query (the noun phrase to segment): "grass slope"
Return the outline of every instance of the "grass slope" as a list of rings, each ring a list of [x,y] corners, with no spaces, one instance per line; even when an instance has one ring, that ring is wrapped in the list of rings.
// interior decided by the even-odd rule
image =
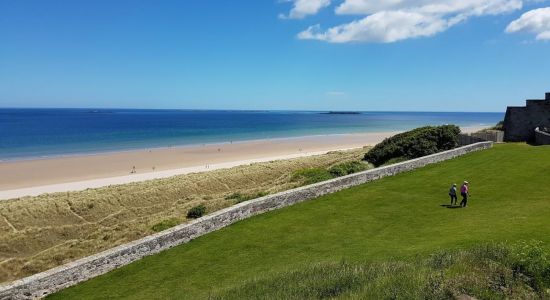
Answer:
[[[343,262],[335,263],[315,264],[299,270],[286,272],[248,281],[239,286],[218,292],[212,296],[210,300],[271,299],[299,300],[310,299],[469,299],[464,296],[473,296],[477,299],[550,299],[550,273],[549,252],[542,247],[540,242],[533,241],[529,243],[503,244],[489,244],[477,246],[466,250],[439,251],[429,256],[405,261],[391,261],[353,264]]]
[[[245,281],[291,270],[299,270],[313,264],[338,262],[342,260],[352,263],[383,261],[392,257],[409,258],[443,249],[465,248],[489,241],[513,241],[521,239],[538,239],[546,243],[550,242],[550,186],[548,182],[550,171],[550,147],[534,147],[522,144],[505,144],[489,150],[470,154],[459,158],[353,188],[290,207],[248,219],[180,246],[142,260],[51,296],[51,299],[96,299],[117,298],[140,299],[191,299],[204,298],[235,286],[240,286]],[[460,183],[464,179],[470,180],[472,196],[469,209],[450,209],[440,206],[448,203],[447,189],[452,182]]]
[[[322,155],[260,163],[201,173],[190,174],[155,180],[86,190],[78,192],[45,194],[37,197],[27,197],[0,202],[0,282],[9,281],[34,274],[151,234],[156,231],[186,222],[187,210],[198,205],[204,205],[208,213],[233,205],[243,199],[232,199],[227,196],[238,192],[243,198],[253,198],[261,194],[275,193],[302,185],[304,183],[292,179],[292,173],[308,168],[316,168],[328,173],[326,169],[345,162],[359,161],[368,149],[356,149],[348,151],[337,151]]]

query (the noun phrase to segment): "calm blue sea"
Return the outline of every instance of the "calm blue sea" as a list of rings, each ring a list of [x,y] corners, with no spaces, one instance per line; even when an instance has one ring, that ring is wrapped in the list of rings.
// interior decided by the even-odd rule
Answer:
[[[143,110],[120,109],[0,109],[0,160],[7,160],[62,155],[102,152],[133,149],[247,140],[315,135],[404,130],[426,125],[456,124],[462,126],[492,125],[503,119],[504,113],[453,113],[431,112],[363,112],[359,114],[324,114],[320,112],[296,111],[249,111]]]

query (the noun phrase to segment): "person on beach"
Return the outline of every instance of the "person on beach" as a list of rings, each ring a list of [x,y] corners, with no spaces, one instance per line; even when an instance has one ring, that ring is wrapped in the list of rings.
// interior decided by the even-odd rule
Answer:
[[[457,185],[456,183],[452,185],[449,191],[449,195],[451,199],[451,205],[456,205],[457,203]]]
[[[461,187],[461,191],[462,201],[460,202],[460,206],[465,207],[467,206],[467,204],[469,193],[469,185],[468,181],[464,181],[464,182]]]

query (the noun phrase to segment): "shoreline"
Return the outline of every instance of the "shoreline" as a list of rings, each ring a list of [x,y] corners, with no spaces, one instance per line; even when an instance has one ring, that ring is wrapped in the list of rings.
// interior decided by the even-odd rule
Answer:
[[[293,155],[289,155],[265,158],[226,162],[215,164],[209,164],[208,167],[202,166],[189,167],[137,174],[102,178],[80,181],[46,185],[9,190],[4,190],[0,191],[0,201],[29,196],[36,196],[47,193],[66,192],[75,192],[87,189],[99,188],[107,186],[141,182],[151,180],[167,178],[175,176],[196,173],[200,173],[229,168],[244,165],[272,161],[285,160],[326,154],[332,151],[346,151],[360,148],[347,148],[345,149],[338,149],[326,151],[313,152],[309,152]]]
[[[138,152],[149,150],[159,150],[174,149],[189,148],[203,146],[234,144],[253,142],[269,141],[286,140],[308,138],[320,137],[343,136],[360,135],[375,134],[392,133],[396,134],[407,130],[388,130],[390,131],[362,132],[334,133],[324,134],[296,135],[298,136],[279,137],[257,138],[237,140],[186,144],[177,144],[165,146],[140,147],[124,149],[102,150],[57,154],[30,156],[7,158],[0,158],[0,164],[5,163],[31,161],[53,159],[93,156],[111,154]],[[480,124],[478,125],[465,126],[461,127],[462,133],[469,133],[488,128],[492,125]]]
[[[322,154],[332,151],[340,151],[374,145],[386,138],[399,133],[399,131],[335,134],[242,141],[131,150],[103,153],[9,161],[0,161],[0,177],[4,179],[0,183],[0,200],[4,200],[29,196],[35,196],[46,193],[76,191],[92,188],[151,180],[192,173],[203,172],[259,162],[288,159]],[[463,132],[474,132],[484,127],[462,127]]]
[[[398,133],[402,131],[389,131],[385,132],[370,132],[348,133],[321,134],[297,136],[268,138],[250,139],[229,141],[211,142],[191,144],[184,144],[165,146],[142,147],[129,149],[97,151],[68,153],[62,154],[42,155],[17,158],[8,158],[0,159],[0,163],[31,161],[77,157],[82,157],[103,155],[138,152],[153,150],[159,150],[180,149],[209,146],[219,146],[255,142],[263,142],[285,140],[322,137],[343,136],[390,133]],[[482,127],[471,127],[474,128],[484,128]]]

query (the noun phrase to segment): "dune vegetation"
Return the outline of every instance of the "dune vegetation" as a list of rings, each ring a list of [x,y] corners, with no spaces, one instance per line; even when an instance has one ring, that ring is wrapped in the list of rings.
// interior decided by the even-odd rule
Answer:
[[[93,189],[77,192],[48,194],[36,197],[28,197],[0,202],[0,282],[9,281],[36,273],[113,247],[186,222],[192,218],[250,199],[289,189],[317,180],[293,175],[311,169],[327,171],[331,168],[347,169],[345,163],[354,162],[355,168],[365,152],[366,148],[347,151],[338,151],[316,156],[247,165],[228,169],[171,177],[171,178]],[[370,167],[365,163],[359,163],[360,168]]]
[[[550,240],[550,186],[548,182],[550,167],[550,148],[516,144],[503,144],[488,150],[468,154],[458,158],[379,180],[247,219],[179,246],[143,259],[50,296],[54,299],[235,299],[239,298],[266,299],[307,299],[330,298],[355,299],[440,299],[470,296],[482,299],[523,298],[548,298],[550,270],[547,253]],[[472,195],[467,208],[450,207],[447,192],[451,183],[470,180]]]
[[[429,126],[421,127],[395,135],[385,139],[380,143],[374,146],[370,151],[366,153],[364,159],[369,162],[377,166],[386,164],[420,157],[455,148],[459,145],[459,140],[460,128],[455,125],[443,125],[441,126]]]

